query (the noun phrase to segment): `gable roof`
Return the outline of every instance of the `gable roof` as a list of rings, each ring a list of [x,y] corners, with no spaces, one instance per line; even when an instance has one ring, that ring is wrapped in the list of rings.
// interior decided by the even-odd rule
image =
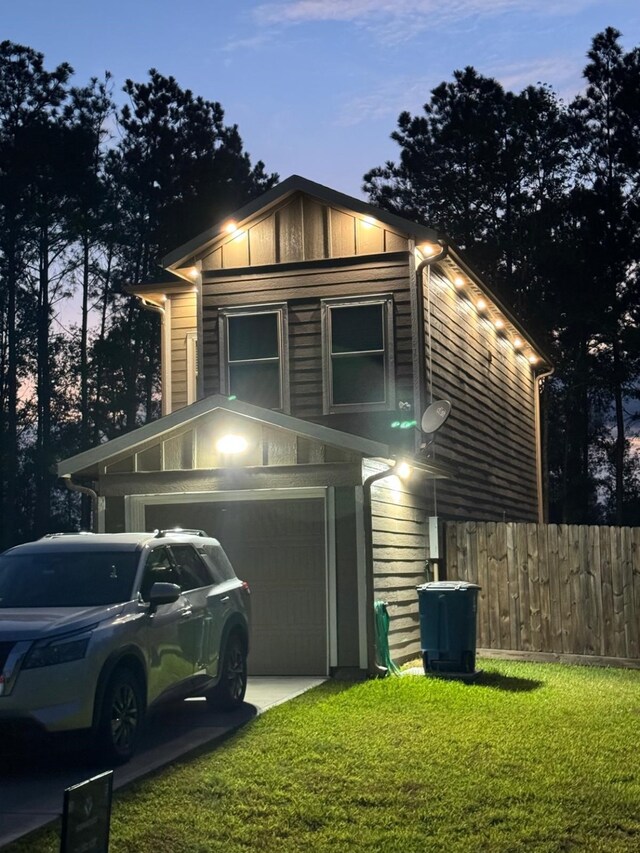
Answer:
[[[241,227],[244,221],[255,215],[259,211],[268,209],[294,193],[301,192],[314,197],[332,206],[351,210],[364,216],[372,216],[379,221],[421,242],[435,242],[440,235],[436,231],[361,200],[342,193],[297,175],[292,175],[249,203],[166,255],[162,260],[162,266],[168,269],[176,269],[196,253],[225,234],[225,226],[231,220]]]
[[[104,462],[118,454],[129,451],[153,438],[158,438],[207,414],[220,410],[235,414],[278,428],[290,431],[307,438],[329,445],[358,453],[365,457],[391,458],[393,454],[389,446],[351,433],[347,433],[237,400],[230,400],[224,395],[212,395],[116,438],[59,462],[57,466],[58,477],[68,476]],[[430,462],[426,468],[435,476],[446,477],[452,473],[447,466],[441,463]]]

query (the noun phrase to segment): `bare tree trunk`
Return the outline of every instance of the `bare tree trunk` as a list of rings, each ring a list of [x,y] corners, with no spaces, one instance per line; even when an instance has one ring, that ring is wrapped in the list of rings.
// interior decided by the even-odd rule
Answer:
[[[101,314],[100,329],[98,337],[98,341],[102,346],[106,338],[107,319],[109,300],[109,293],[111,281],[111,274],[113,258],[113,246],[111,243],[108,248],[107,261],[105,273],[101,309]],[[98,414],[99,404],[101,399],[103,384],[103,367],[102,358],[98,358],[96,365],[95,388],[95,410],[93,429],[93,443],[100,441],[100,430]]]
[[[48,227],[46,223],[41,229],[40,242],[38,306],[37,329],[37,357],[38,361],[37,376],[38,419],[37,428],[36,451],[35,537],[41,536],[49,530],[51,515],[51,479],[49,469],[51,461],[51,383],[49,349],[50,298],[49,293],[49,238]]]
[[[7,259],[7,313],[6,317],[8,354],[7,373],[7,405],[5,442],[3,447],[4,455],[5,495],[3,522],[3,545],[8,546],[18,541],[17,520],[18,488],[18,460],[19,456],[18,441],[18,368],[16,317],[17,310],[17,264],[15,243],[10,239],[10,247]]]
[[[616,425],[616,436],[614,457],[615,461],[615,501],[616,523],[620,527],[624,522],[624,472],[626,441],[623,404],[622,369],[619,338],[616,333],[613,342],[613,358],[614,398]]]
[[[80,450],[86,450],[90,444],[88,369],[88,324],[89,302],[90,266],[89,235],[85,232],[82,237],[82,248],[83,254],[81,324],[80,353],[80,387],[81,396],[80,415],[81,419],[80,430]],[[81,530],[88,530],[91,526],[91,501],[88,495],[82,494],[81,499]]]

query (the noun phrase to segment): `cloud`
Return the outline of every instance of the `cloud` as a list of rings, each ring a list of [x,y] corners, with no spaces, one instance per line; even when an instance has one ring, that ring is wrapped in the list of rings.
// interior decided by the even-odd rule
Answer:
[[[261,26],[287,25],[329,22],[352,23],[371,32],[382,41],[399,43],[410,39],[418,32],[471,18],[485,18],[507,13],[526,12],[544,16],[572,15],[597,2],[597,0],[565,0],[561,5],[553,0],[449,0],[444,3],[440,0],[276,0],[257,5],[254,15]]]
[[[584,82],[581,76],[582,56],[568,56],[564,55],[560,57],[542,57],[521,63],[498,64],[488,68],[479,68],[480,72],[498,80],[504,88],[513,91],[519,91],[530,85],[535,85],[539,83],[550,84],[555,92],[561,97],[568,100],[572,99],[580,90]]]
[[[342,107],[336,121],[337,125],[345,127],[355,126],[367,121],[391,118],[394,125],[398,116],[403,110],[420,111],[422,106],[429,98],[431,89],[439,82],[433,78],[419,78],[402,76],[386,80],[373,88],[367,94],[349,99]]]
[[[266,30],[255,35],[244,38],[228,41],[223,50],[226,52],[232,52],[238,50],[251,50],[260,47],[270,42],[270,34]]]
[[[442,81],[451,79],[451,74],[435,70],[428,76],[403,75],[374,82],[366,94],[350,98],[342,106],[336,120],[337,126],[350,127],[369,121],[391,119],[393,124],[402,111],[407,110],[413,114],[422,114],[423,105],[429,101],[432,89]],[[480,74],[497,79],[505,89],[518,92],[530,85],[547,82],[560,97],[571,101],[581,88],[580,63],[578,57],[563,57],[542,58],[521,63],[503,63],[490,65],[478,64],[477,69]]]

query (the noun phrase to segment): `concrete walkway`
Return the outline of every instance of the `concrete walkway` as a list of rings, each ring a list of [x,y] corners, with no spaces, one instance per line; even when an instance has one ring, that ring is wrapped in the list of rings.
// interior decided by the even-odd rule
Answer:
[[[149,719],[139,750],[128,764],[116,770],[114,776],[114,789],[118,789],[187,755],[224,738],[269,708],[287,701],[321,683],[326,679],[315,677],[250,677],[245,704],[237,712],[225,714],[210,711],[203,699],[194,699],[163,709]],[[0,763],[0,847],[55,820],[61,815],[64,789],[87,779],[106,768],[87,763],[80,748],[74,748],[68,741],[57,743],[4,744]]]

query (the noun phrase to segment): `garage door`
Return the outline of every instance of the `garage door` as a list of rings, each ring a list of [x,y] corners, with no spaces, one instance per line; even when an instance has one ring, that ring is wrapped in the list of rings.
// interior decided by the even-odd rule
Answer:
[[[328,670],[327,657],[327,609],[324,502],[321,498],[157,504],[145,506],[146,529],[164,529],[176,526],[203,529],[222,543],[239,577],[249,582],[252,594],[252,638],[249,665],[250,674],[271,675],[326,674]]]

